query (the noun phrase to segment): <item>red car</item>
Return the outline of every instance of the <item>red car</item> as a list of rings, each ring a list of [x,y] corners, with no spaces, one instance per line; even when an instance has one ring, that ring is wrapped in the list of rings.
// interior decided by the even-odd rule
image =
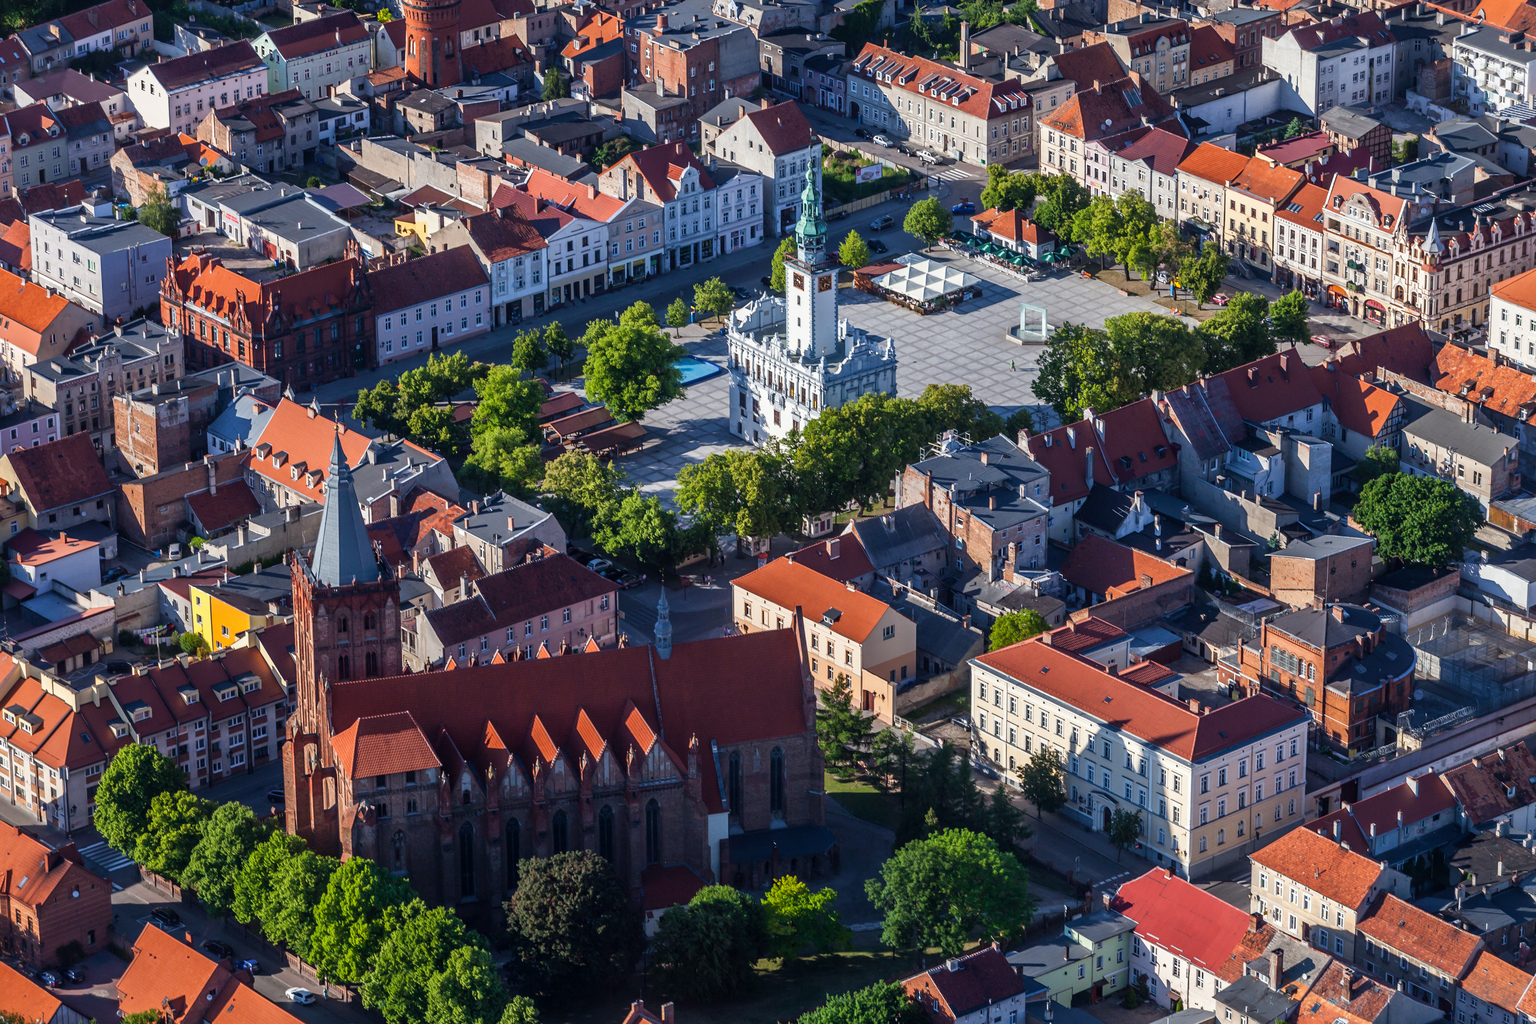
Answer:
[[[1313,335],[1309,337],[1313,343],[1330,349],[1336,346],[1338,340],[1328,335]]]
[[[1228,296],[1224,293],[1217,293],[1212,299],[1213,304],[1220,306],[1226,306],[1230,300]]]

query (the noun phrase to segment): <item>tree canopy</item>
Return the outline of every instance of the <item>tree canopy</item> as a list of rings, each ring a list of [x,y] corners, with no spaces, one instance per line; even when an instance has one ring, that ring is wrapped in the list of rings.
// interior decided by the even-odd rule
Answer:
[[[920,1002],[908,995],[903,984],[894,982],[877,982],[864,988],[831,996],[823,1006],[803,1014],[798,1019],[797,1024],[925,1024],[930,1018]]]
[[[577,991],[608,991],[627,974],[645,946],[640,919],[629,903],[628,894],[606,859],[589,850],[521,861],[518,886],[506,905],[515,974],[520,988],[546,994]]]
[[[1027,211],[1035,201],[1037,177],[1027,172],[1009,172],[1001,163],[993,163],[987,167],[987,183],[982,190],[980,206],[984,209],[996,209],[1004,212],[1018,209]]]
[[[156,794],[151,801],[144,830],[138,837],[133,856],[138,862],[155,873],[179,882],[182,878],[194,849],[198,846],[215,805],[211,802],[184,790],[168,790]]]
[[[841,924],[839,913],[831,907],[838,894],[832,888],[811,891],[797,876],[780,876],[761,900],[765,915],[764,924],[767,940],[766,955],[783,961],[797,957],[808,951],[821,954],[847,949],[851,941],[852,932]]]
[[[1042,744],[1029,758],[1014,769],[1024,795],[1037,809],[1037,817],[1041,817],[1044,812],[1054,812],[1066,804],[1067,796],[1065,790],[1065,771],[1059,753],[1053,748]]]
[[[943,206],[938,199],[930,197],[918,201],[909,208],[904,220],[903,229],[909,234],[922,240],[926,246],[931,246],[940,239],[948,236],[953,230],[953,217],[949,209]]]
[[[1046,631],[1049,627],[1044,618],[1036,611],[1032,609],[1005,613],[994,619],[989,636],[989,650],[994,651],[1022,641]]]
[[[182,879],[184,885],[192,887],[210,917],[222,917],[233,910],[236,882],[248,859],[267,834],[268,829],[258,821],[254,812],[244,804],[232,800],[217,807],[204,825],[201,837],[192,852]]]
[[[1363,488],[1352,515],[1362,527],[1376,537],[1378,552],[1386,559],[1399,559],[1408,564],[1428,568],[1441,568],[1464,560],[1464,552],[1483,516],[1476,498],[1460,489],[1451,481],[1421,475],[1396,472],[1378,476]]]
[[[858,269],[867,266],[871,261],[869,248],[856,230],[850,230],[838,249],[839,261],[845,268]]]
[[[389,1024],[406,1024],[426,1020],[432,980],[447,969],[455,952],[470,947],[485,947],[484,939],[466,926],[451,908],[429,907],[417,897],[404,905],[387,908],[383,923],[384,941],[362,981],[361,995],[364,1006],[379,1012]],[[469,966],[460,960],[460,968]]]
[[[151,805],[156,796],[186,789],[186,776],[171,760],[150,746],[134,743],[123,747],[111,760],[102,774],[96,793],[96,809],[93,822],[110,847],[133,856],[139,839],[148,827]]]
[[[646,412],[681,396],[684,390],[682,374],[676,363],[685,353],[658,325],[654,312],[646,304],[637,302],[622,314],[618,324],[608,320],[593,320],[589,324],[581,342],[588,352],[585,367],[587,394],[604,403],[618,419],[633,421],[641,420]]]
[[[328,977],[344,983],[360,983],[385,941],[386,910],[408,903],[413,894],[408,882],[391,876],[370,858],[354,856],[340,865],[330,877],[323,895],[315,908],[312,947],[313,963],[324,970]]]
[[[737,994],[752,981],[754,964],[763,956],[767,946],[763,909],[747,894],[727,885],[710,885],[701,889],[685,907],[675,907],[663,916],[650,948],[650,964],[662,989],[679,997],[704,1001],[720,1000]]]

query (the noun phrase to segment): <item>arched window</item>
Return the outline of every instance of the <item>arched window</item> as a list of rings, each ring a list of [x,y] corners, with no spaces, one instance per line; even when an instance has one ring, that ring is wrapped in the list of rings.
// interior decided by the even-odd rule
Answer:
[[[784,756],[782,748],[776,747],[772,750],[770,757],[770,810],[775,817],[783,817],[785,810],[785,775]]]
[[[551,847],[552,853],[563,853],[569,851],[569,838],[568,819],[565,810],[557,810],[553,817],[551,825]]]
[[[370,651],[365,653],[366,676],[370,677],[374,677],[378,675],[379,671],[378,656],[377,652]]]
[[[349,632],[349,620],[345,617],[339,618],[338,632],[345,634]]]
[[[646,805],[646,860],[648,864],[658,863],[662,860],[661,837],[661,815],[659,802],[653,798]]]
[[[348,655],[344,654],[338,656],[337,669],[339,680],[347,680],[351,678],[350,659]]]
[[[521,854],[521,830],[520,821],[514,817],[508,821],[505,831],[505,853],[507,860],[507,867],[508,891],[514,890],[517,884]]]
[[[461,896],[468,897],[476,895],[475,879],[474,830],[472,824],[465,822],[459,831]]]
[[[365,612],[364,617],[364,628],[369,630],[374,629],[376,624],[374,612]]]
[[[598,817],[598,851],[603,858],[614,861],[614,831],[615,815],[611,806],[606,805],[601,808]]]
[[[407,841],[406,834],[402,831],[396,831],[391,840],[391,872],[395,875],[403,875],[407,872],[406,863]]]
[[[731,818],[740,819],[742,815],[743,789],[742,784],[742,769],[741,756],[738,751],[732,751],[729,756],[728,783],[729,814]]]

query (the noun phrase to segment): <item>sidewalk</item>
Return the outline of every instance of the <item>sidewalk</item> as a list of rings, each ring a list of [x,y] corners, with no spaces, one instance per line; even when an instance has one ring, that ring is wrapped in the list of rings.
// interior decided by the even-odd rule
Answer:
[[[1037,816],[1036,807],[1021,795],[1011,791],[1013,805],[1027,812],[1033,838],[1027,842],[1035,858],[1051,869],[1078,882],[1091,884],[1096,888],[1115,887],[1148,871],[1156,863],[1127,850],[1117,858],[1117,851],[1100,832],[1088,830],[1085,826],[1058,813]],[[978,788],[988,796],[1001,782],[982,776],[977,778]]]

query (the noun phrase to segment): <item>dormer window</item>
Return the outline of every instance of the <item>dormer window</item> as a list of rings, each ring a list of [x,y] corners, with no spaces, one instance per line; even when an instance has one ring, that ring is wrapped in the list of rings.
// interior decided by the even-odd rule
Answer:
[[[127,735],[128,729],[127,723],[120,722],[113,722],[110,727],[113,734],[114,738],[121,739]]]
[[[152,710],[147,707],[142,707],[133,711],[132,719],[135,723],[146,720],[150,718],[152,714]]]
[[[215,694],[221,702],[227,701],[237,696],[238,691],[237,687],[232,684],[222,684],[214,689]]]

